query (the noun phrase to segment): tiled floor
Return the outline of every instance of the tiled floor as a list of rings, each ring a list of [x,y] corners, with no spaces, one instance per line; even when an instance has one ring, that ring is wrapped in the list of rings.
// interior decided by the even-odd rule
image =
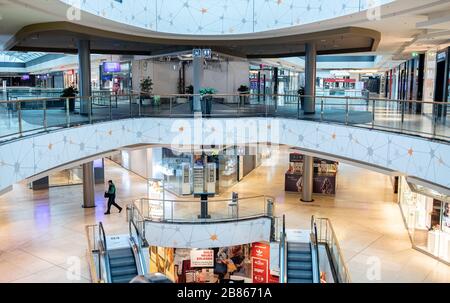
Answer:
[[[281,150],[238,184],[221,196],[228,198],[233,190],[239,192],[241,197],[264,194],[276,197],[276,215],[286,214],[288,228],[308,229],[311,215],[331,218],[348,265],[353,282],[450,282],[450,267],[412,249],[395,197],[388,177],[347,165],[341,165],[338,180],[338,191],[335,197],[316,196],[313,204],[300,203],[298,194],[284,192],[284,173],[288,165],[288,150]],[[89,282],[89,273],[85,256],[86,248],[85,225],[103,221],[108,234],[127,233],[125,213],[104,216],[103,186],[96,186],[97,209],[81,209],[82,192],[80,186],[54,188],[47,191],[34,192],[28,189],[24,183],[16,186],[12,192],[0,197],[0,282]],[[118,202],[123,205],[146,194],[146,185],[144,180],[112,163],[107,161],[106,178],[115,180],[118,190]],[[73,275],[79,269],[81,276],[74,280]],[[381,265],[379,275],[376,269],[377,264]]]

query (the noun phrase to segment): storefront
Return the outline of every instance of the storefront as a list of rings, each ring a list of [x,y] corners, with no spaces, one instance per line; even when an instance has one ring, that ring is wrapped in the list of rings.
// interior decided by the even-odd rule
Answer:
[[[313,191],[314,194],[334,195],[336,194],[337,182],[338,162],[315,158],[314,159]],[[289,154],[290,160],[289,168],[285,175],[285,191],[290,192],[296,192],[301,193],[303,189],[303,171],[304,155],[297,153],[293,153]]]
[[[118,94],[123,94],[132,91],[132,87],[131,62],[104,62],[99,66],[100,78],[100,90],[110,90]]]
[[[445,262],[450,262],[450,196],[446,196],[432,190],[427,189],[419,185],[408,182],[403,176],[400,180],[399,202],[404,220],[407,228],[414,248],[421,250]]]
[[[434,101],[441,102],[450,102],[450,61],[449,57],[450,47],[440,51],[436,53],[436,71],[435,84]],[[434,113],[438,118],[442,118],[446,117],[447,113],[447,106],[439,105],[434,107]]]
[[[205,192],[212,195],[219,194],[239,182],[261,164],[262,159],[270,156],[265,153],[263,154],[259,152],[257,147],[247,147],[243,148],[231,147],[227,147],[220,150],[203,150],[201,154],[197,154],[184,152],[179,152],[166,148],[162,148],[161,170],[164,176],[166,189],[177,195],[186,195],[199,194]]]
[[[173,281],[179,283],[278,283],[279,278],[271,273],[270,266],[270,244],[262,242],[227,247],[204,249],[176,248],[150,247],[150,273],[163,273]]]

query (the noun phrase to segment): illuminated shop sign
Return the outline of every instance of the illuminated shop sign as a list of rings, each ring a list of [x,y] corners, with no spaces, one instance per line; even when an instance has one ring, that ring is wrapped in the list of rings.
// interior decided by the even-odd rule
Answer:
[[[103,71],[107,73],[112,73],[121,72],[121,64],[118,62],[104,62],[103,65]]]
[[[192,250],[190,254],[191,259],[191,263],[190,266],[193,267],[214,267],[214,251],[212,250]]]

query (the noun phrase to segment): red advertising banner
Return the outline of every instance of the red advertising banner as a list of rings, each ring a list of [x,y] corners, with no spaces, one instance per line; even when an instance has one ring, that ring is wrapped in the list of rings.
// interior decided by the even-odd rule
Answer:
[[[252,257],[253,275],[253,283],[268,283],[269,269],[269,264],[268,260],[262,259],[260,258]]]
[[[270,245],[264,243],[258,242],[252,244],[252,257],[254,257],[261,258],[266,260],[270,260]]]
[[[270,269],[269,265],[270,259],[270,244],[260,243],[262,242],[258,242],[253,244],[252,245],[251,253],[252,257],[253,279],[253,283],[269,283]]]

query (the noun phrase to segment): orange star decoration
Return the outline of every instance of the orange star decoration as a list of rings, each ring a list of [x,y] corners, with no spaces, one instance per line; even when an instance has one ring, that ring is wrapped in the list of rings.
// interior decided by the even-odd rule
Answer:
[[[332,139],[335,140],[337,136],[334,132],[332,135]]]
[[[411,147],[408,151],[408,155],[411,156],[412,156],[414,152],[412,148]]]
[[[50,143],[48,146],[48,149],[51,150],[52,150],[53,146],[54,145]]]
[[[213,234],[210,238],[210,240],[215,241],[219,240],[218,239],[218,236],[215,234]]]
[[[202,14],[206,14],[208,11],[208,9],[206,8],[202,8],[201,11]]]
[[[277,4],[280,5],[283,3],[283,0],[277,0]]]
[[[112,130],[111,130],[108,132],[109,136],[113,135],[112,134]]]
[[[182,128],[181,126],[179,129],[179,132],[183,132],[184,130],[183,126]]]

